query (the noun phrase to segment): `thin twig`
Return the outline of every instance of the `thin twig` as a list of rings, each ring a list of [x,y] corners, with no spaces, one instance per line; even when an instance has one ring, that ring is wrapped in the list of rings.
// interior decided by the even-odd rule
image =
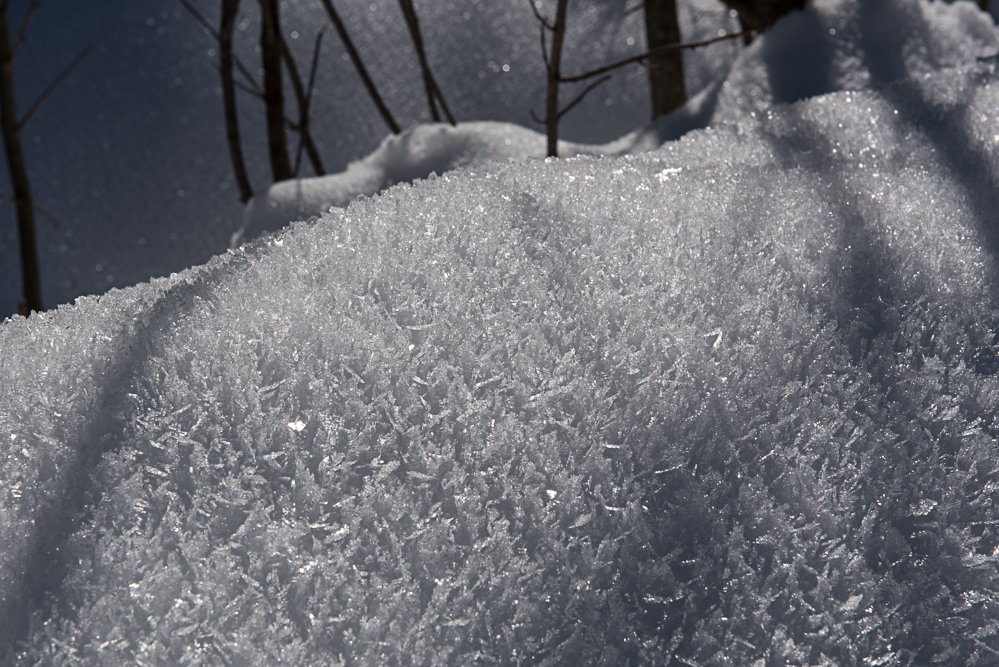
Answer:
[[[50,220],[56,230],[61,229],[61,225],[58,219],[52,214],[43,208],[37,205],[32,203],[32,208],[38,213]],[[8,195],[0,194],[0,200],[15,203],[19,201],[16,197]]]
[[[304,147],[303,135],[300,132],[298,144],[296,149],[295,160],[293,165],[293,169],[294,175],[297,178],[300,172],[301,164],[301,159]]]
[[[220,23],[218,42],[220,59],[218,67],[220,74],[223,102],[223,108],[226,130],[226,136],[233,172],[240,194],[240,202],[245,204],[253,197],[253,190],[246,167],[241,141],[233,68],[234,64],[232,40],[236,20],[238,16],[240,0],[221,0]]]
[[[39,96],[24,115],[17,123],[18,130],[22,129],[38,109],[47,97],[89,53],[92,49],[92,45],[88,45],[60,72]]]
[[[539,117],[537,115],[533,108],[529,110],[530,117],[536,122],[543,125],[547,125],[547,120]]]
[[[394,134],[401,134],[401,129],[381,97],[366,70],[343,22],[333,5],[331,0],[322,0],[322,3],[335,27],[364,85],[386,124]]]
[[[29,24],[34,13],[40,7],[40,0],[32,0],[23,19],[17,35],[12,46],[12,52],[11,57],[14,57],[25,40]]]
[[[263,100],[263,92],[249,86],[240,81],[234,79],[233,82],[234,87],[238,88],[243,91],[259,99]],[[213,68],[220,72],[220,66],[216,63],[212,63]]]
[[[581,102],[586,95],[598,86],[612,78],[612,75],[606,74],[590,84],[580,93],[565,107],[559,111],[558,116],[560,118],[570,111],[574,107]]]
[[[534,0],[528,0],[530,6],[535,16],[543,26],[549,30],[555,30],[554,26],[541,14],[539,9],[536,5]]]
[[[430,68],[419,25],[419,21],[412,0],[399,0],[399,4],[415,47],[423,76],[432,120],[439,123],[440,119],[436,102],[439,102],[446,118],[452,125],[456,125],[456,121],[450,111]]]
[[[305,97],[305,112],[303,115],[303,121],[308,126],[311,122],[312,116],[308,113],[312,102],[322,38],[329,27],[324,24],[318,32],[316,38],[311,62],[308,82]],[[300,134],[300,140],[297,148],[295,162],[295,173],[298,174],[300,169],[302,156],[305,144]],[[325,171],[316,151],[316,159],[313,163],[313,167],[316,171],[316,175],[323,175]]]
[[[216,41],[220,41],[221,37],[217,30],[209,23],[205,17],[201,14],[186,0],[177,0],[204,28]],[[263,99],[263,90],[246,67],[243,64],[235,53],[232,57],[234,63],[241,74],[246,78],[253,90],[247,91]]]
[[[324,24],[317,34],[310,69],[309,76],[306,99],[311,105],[315,84],[318,66],[321,43],[323,37],[328,30],[328,26]]]
[[[564,83],[578,82],[601,75],[626,65],[644,60],[656,55],[682,49],[701,47],[719,42],[746,36],[755,33],[750,30],[746,30],[698,41],[665,45],[642,53],[578,75],[560,77],[559,82]]]
[[[186,0],[177,0],[191,15],[195,17],[208,33],[217,40],[220,40],[220,35],[206,18],[192,5]]]
[[[247,67],[243,65],[238,56],[233,54],[232,59],[239,73],[247,80],[246,89],[262,99],[264,98],[264,93],[263,88],[260,83],[255,80]]]
[[[547,47],[546,36],[547,34],[546,29],[548,29],[546,25],[542,23],[540,27],[540,39],[543,57],[546,73],[551,73],[551,63]]]
[[[301,148],[305,148],[316,175],[325,175],[325,169],[311,135],[309,109],[311,99],[303,83],[295,60],[283,36],[279,34],[278,39],[282,58],[288,71],[299,110],[299,120],[297,124],[288,123],[299,135],[299,148],[294,171],[295,176],[299,174]],[[316,58],[314,53],[313,63]]]
[[[436,79],[435,77],[432,81],[434,91],[437,100],[440,104],[445,115],[451,125],[455,126],[457,125],[456,120],[445,100],[441,92],[437,83]]]

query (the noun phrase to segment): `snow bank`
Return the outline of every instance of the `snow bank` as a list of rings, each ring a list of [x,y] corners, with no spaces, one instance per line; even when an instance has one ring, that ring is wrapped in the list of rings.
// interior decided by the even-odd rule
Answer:
[[[530,157],[544,157],[546,152],[545,137],[535,132],[509,123],[489,122],[471,122],[452,127],[446,124],[420,125],[385,138],[377,150],[363,160],[351,163],[344,172],[332,175],[283,181],[273,185],[260,197],[249,202],[242,228],[233,235],[231,246],[236,247],[244,241],[255,238],[265,231],[277,231],[292,221],[308,219],[325,213],[332,207],[342,207],[362,196],[374,195],[396,183],[409,182],[463,166],[484,164],[489,161],[508,159],[524,160]]]
[[[21,662],[304,664],[632,663],[749,664],[990,664],[995,662],[999,544],[997,507],[999,374],[995,211],[999,210],[999,80],[977,12],[920,4],[925,33],[963,33],[958,57],[858,92],[837,92],[744,114],[644,155],[469,166],[357,202],[173,277],[0,325],[0,629]],[[898,1],[892,11],[912,17],[911,4]]]

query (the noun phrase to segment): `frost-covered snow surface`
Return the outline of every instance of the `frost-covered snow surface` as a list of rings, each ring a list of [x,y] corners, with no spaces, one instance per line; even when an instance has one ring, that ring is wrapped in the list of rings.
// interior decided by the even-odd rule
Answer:
[[[995,665],[999,659],[999,471],[998,424],[999,82],[992,25],[968,3],[951,7],[886,0],[878,3],[833,3],[808,20],[840,34],[877,6],[881,22],[901,32],[899,51],[858,50],[848,79],[866,87],[773,106],[758,102],[775,79],[758,62],[777,45],[765,37],[745,55],[719,93],[717,125],[640,156],[503,163],[465,168],[368,198],[175,276],[0,325],[0,631],[12,662],[55,664],[670,664],[719,665]]]

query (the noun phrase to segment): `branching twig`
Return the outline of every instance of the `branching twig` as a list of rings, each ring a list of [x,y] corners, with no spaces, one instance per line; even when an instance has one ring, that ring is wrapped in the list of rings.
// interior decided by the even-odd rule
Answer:
[[[577,82],[601,75],[627,65],[641,61],[662,53],[690,48],[696,48],[740,37],[744,37],[753,31],[741,31],[699,41],[671,44],[656,48],[631,57],[626,58],[596,69],[576,75],[558,77],[561,83]]]
[[[542,15],[534,0],[528,0],[531,8],[537,20],[541,23],[542,27],[547,29],[553,31],[555,30],[555,26],[548,21],[547,18]]]
[[[307,100],[311,103],[313,96],[318,66],[320,48],[322,39],[329,28],[324,24],[317,34],[313,52],[313,55],[310,67],[309,77],[307,91]]]
[[[233,86],[260,100],[264,99],[263,91],[250,86],[240,81],[233,79]],[[213,66],[217,71],[221,71],[221,67],[217,64],[213,62]]]
[[[34,13],[40,7],[40,0],[32,0],[26,12],[12,46],[12,57],[16,55],[20,47],[24,42],[31,19]]]
[[[399,4],[415,47],[423,76],[432,118],[435,122],[439,122],[440,118],[435,101],[439,102],[444,113],[450,123],[456,126],[456,122],[447,105],[440,90],[439,86],[430,69],[419,26],[418,18],[411,0],[399,0]]]
[[[56,230],[61,229],[61,225],[58,219],[52,214],[45,209],[31,202],[31,205],[35,212],[50,220]],[[13,196],[0,194],[0,200],[13,203],[17,203],[21,200]]]
[[[18,130],[22,129],[38,109],[47,97],[89,53],[92,49],[92,45],[88,45],[61,71],[43,91],[20,120],[18,121],[17,126]]]
[[[299,171],[301,150],[304,146],[316,175],[325,175],[325,170],[311,135],[309,109],[311,101],[309,93],[303,83],[295,60],[283,35],[278,35],[282,58],[288,71],[299,110],[299,121],[295,124],[288,123],[299,135],[300,142],[296,157],[296,163],[293,171],[297,177]],[[317,53],[321,40],[321,32],[316,44]],[[313,64],[316,59],[316,53],[314,53]]]
[[[550,62],[546,39],[548,27],[544,22],[540,26],[540,40],[544,64],[546,73],[550,74],[551,70],[551,62]]]
[[[586,95],[598,86],[612,78],[611,74],[606,74],[590,84],[582,91],[567,105],[558,112],[559,119],[567,113],[574,107],[581,102]]]
[[[263,98],[263,91],[261,87],[250,72],[236,55],[232,54],[232,60],[239,71],[247,80],[249,88],[238,83],[234,84],[238,87],[258,97]],[[208,33],[220,43],[222,38],[217,30],[209,23],[205,17],[201,14],[186,0],[177,0],[204,28]]]

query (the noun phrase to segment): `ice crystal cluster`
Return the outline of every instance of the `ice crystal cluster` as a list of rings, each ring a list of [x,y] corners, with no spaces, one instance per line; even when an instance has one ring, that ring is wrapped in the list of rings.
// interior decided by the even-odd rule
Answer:
[[[994,28],[969,2],[950,7],[885,0],[905,37],[888,54],[857,48],[854,89],[765,107],[767,36],[746,52],[718,97],[729,119],[647,154],[613,159],[591,157],[469,167],[385,192],[173,276],[0,326],[0,634],[14,664],[451,665],[995,665],[999,660],[999,374],[996,254],[999,250],[999,79]],[[872,3],[843,2],[807,18],[842,34]]]

